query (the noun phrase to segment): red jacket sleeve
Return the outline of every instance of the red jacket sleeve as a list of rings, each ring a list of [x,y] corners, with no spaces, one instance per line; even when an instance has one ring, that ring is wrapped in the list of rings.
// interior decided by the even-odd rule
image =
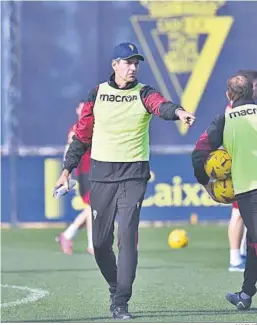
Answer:
[[[144,86],[141,90],[141,99],[147,111],[151,114],[153,114],[162,118],[166,120],[178,120],[176,113],[175,114],[176,109],[181,108],[181,106],[173,103],[172,102],[165,99],[158,91],[153,88],[149,86]]]
[[[70,172],[77,167],[82,157],[90,147],[92,138],[94,122],[94,118],[93,109],[95,101],[97,95],[98,87],[89,93],[88,101],[84,105],[82,111],[81,117],[75,127],[75,135],[73,136],[73,140],[70,145],[66,153],[63,166]]]
[[[78,140],[87,144],[91,144],[93,131],[94,121],[94,115],[93,111],[94,105],[96,99],[98,88],[97,86],[95,89],[94,89],[89,93],[88,100],[84,105],[82,109],[81,116],[81,117],[76,125],[75,130],[75,135]]]

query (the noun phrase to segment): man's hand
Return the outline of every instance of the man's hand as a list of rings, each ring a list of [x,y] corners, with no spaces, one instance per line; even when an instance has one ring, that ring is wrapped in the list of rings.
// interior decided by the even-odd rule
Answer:
[[[67,191],[69,191],[69,181],[70,175],[68,170],[66,169],[64,169],[60,177],[56,183],[56,188],[58,188],[63,185],[64,185]]]
[[[184,110],[180,109],[179,108],[176,112],[176,114],[179,118],[184,124],[188,124],[191,127],[193,124],[196,118],[194,115]]]

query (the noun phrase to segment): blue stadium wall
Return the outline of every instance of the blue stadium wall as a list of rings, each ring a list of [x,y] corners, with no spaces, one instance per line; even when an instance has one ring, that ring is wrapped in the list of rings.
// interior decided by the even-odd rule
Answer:
[[[110,62],[113,47],[119,42],[130,41],[137,45],[147,60],[140,65],[139,80],[155,87],[169,99],[180,103],[186,108],[196,114],[197,120],[193,128],[188,129],[176,123],[164,121],[154,117],[151,123],[150,134],[153,151],[151,160],[152,174],[142,212],[142,220],[188,220],[197,213],[199,220],[213,220],[228,219],[230,212],[230,206],[217,206],[206,195],[194,179],[190,161],[190,149],[212,119],[226,107],[225,87],[227,77],[240,69],[257,69],[257,43],[254,38],[257,27],[257,2],[230,1],[184,2],[133,1],[103,2],[46,2],[21,2],[20,46],[21,88],[21,100],[18,112],[18,122],[19,145],[24,148],[54,147],[59,149],[57,156],[27,155],[18,157],[16,164],[18,208],[18,218],[20,222],[46,221],[70,221],[82,207],[79,198],[76,194],[70,194],[58,202],[50,198],[50,189],[58,175],[61,158],[60,149],[66,141],[67,131],[76,119],[75,108],[78,101],[86,98],[90,89],[100,82],[105,81],[111,73]],[[5,155],[2,159],[2,221],[9,222],[12,203],[10,193],[11,170],[9,157]],[[6,144],[4,132],[0,143]],[[4,115],[8,108],[3,106],[2,111]]]
[[[223,220],[227,220],[230,214],[230,206],[226,205],[219,205],[214,202],[194,179],[191,164],[190,156],[187,154],[169,155],[165,156],[156,154],[152,156],[151,163],[151,177],[143,205],[141,216],[141,221],[168,221],[185,222]],[[53,187],[62,167],[62,161],[60,156],[58,157],[19,157],[17,164],[18,167],[17,172],[17,189],[18,201],[17,205],[18,217],[18,222],[70,222],[84,206],[78,192],[78,188],[65,196],[59,200],[54,199],[52,195]],[[2,176],[2,222],[10,222],[11,209],[12,209],[10,182],[10,163],[8,158],[4,158],[2,162],[3,171]]]

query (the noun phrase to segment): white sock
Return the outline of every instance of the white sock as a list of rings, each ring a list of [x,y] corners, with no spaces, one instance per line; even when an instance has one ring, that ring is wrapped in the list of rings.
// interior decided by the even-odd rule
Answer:
[[[93,248],[92,234],[92,230],[88,230],[87,228],[87,234],[88,244],[88,248]]]
[[[240,249],[231,249],[230,252],[230,264],[234,266],[236,266],[242,263],[242,260],[240,254]]]
[[[244,234],[243,234],[240,246],[240,254],[244,256],[246,256],[247,245],[246,234],[247,230],[246,232],[246,227],[244,227]]]
[[[78,229],[74,224],[71,224],[64,232],[63,234],[65,239],[70,240],[71,240],[75,237],[79,230]]]

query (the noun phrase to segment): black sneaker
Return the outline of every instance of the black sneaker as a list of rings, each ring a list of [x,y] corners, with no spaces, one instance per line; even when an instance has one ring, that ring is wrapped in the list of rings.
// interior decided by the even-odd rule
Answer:
[[[110,297],[110,312],[113,313],[113,310],[114,312],[116,306],[115,305],[114,295],[116,294],[111,294]]]
[[[238,310],[248,310],[250,308],[252,301],[251,297],[246,299],[243,299],[241,296],[241,292],[236,292],[238,293],[227,293],[226,295],[226,299],[232,304],[236,306]]]
[[[132,318],[132,316],[128,311],[128,306],[127,304],[123,306],[115,306],[115,308],[112,314],[114,319],[116,319],[127,320]]]

